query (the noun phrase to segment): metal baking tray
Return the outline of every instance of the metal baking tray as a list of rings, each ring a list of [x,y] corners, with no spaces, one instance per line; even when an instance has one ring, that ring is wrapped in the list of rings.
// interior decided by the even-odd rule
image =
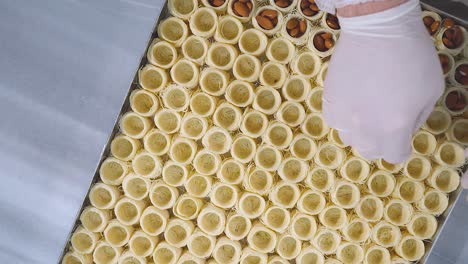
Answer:
[[[155,14],[157,18],[148,39],[146,47],[141,57],[139,65],[135,72],[135,75],[130,85],[129,90],[126,96],[119,114],[115,120],[113,129],[110,134],[106,144],[103,149],[100,156],[100,160],[97,165],[94,175],[80,209],[76,214],[75,221],[72,228],[69,233],[61,254],[58,260],[60,264],[64,256],[71,247],[70,240],[73,233],[80,224],[79,217],[84,208],[91,204],[88,197],[91,187],[100,180],[99,169],[101,164],[110,154],[110,147],[112,139],[119,133],[119,121],[122,115],[126,113],[130,108],[129,98],[132,91],[135,89],[139,88],[138,81],[138,70],[145,66],[148,62],[146,57],[147,51],[153,39],[157,37],[157,27],[162,20],[170,16],[166,0],[160,14]],[[438,238],[446,222],[453,210],[453,206],[456,201],[461,198],[462,189],[460,185],[457,190],[449,194],[449,205],[446,211],[442,215],[438,217],[438,228],[431,243],[425,243],[426,249],[425,255],[423,257],[418,263],[424,263],[433,250],[433,245]],[[451,17],[459,24],[465,27],[468,27],[468,21],[451,15],[448,13],[425,3],[421,3],[423,9],[435,12],[439,14],[443,17]],[[466,164],[462,171],[468,170]]]

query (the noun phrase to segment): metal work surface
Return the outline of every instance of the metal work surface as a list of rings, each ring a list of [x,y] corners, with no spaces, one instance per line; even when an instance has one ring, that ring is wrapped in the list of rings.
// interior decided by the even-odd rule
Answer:
[[[4,117],[0,125],[0,159],[2,184],[0,188],[0,260],[4,263],[55,263],[58,259],[92,179],[103,148],[111,132],[146,45],[149,36],[163,4],[163,0],[94,1],[66,0],[32,1],[27,3],[22,1],[5,0],[0,2],[0,107]],[[468,210],[467,191],[462,191],[426,263],[464,263],[468,256]]]

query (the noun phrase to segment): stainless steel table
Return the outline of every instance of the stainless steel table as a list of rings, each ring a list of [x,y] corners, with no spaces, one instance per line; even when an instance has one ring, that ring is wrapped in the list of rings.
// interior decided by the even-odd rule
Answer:
[[[42,1],[2,0],[0,6],[0,157],[0,263],[56,263],[93,175],[101,151],[112,128],[155,20],[158,16],[163,0],[46,0]],[[465,263],[468,258],[468,213],[467,190],[456,204],[453,212],[427,263]]]

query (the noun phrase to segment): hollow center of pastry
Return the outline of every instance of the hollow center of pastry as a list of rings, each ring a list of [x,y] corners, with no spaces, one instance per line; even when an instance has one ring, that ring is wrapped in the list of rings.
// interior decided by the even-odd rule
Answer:
[[[236,237],[240,237],[246,232],[248,225],[247,221],[249,221],[245,218],[240,216],[235,216],[230,219],[230,220],[227,227],[231,234],[232,234]]]
[[[468,122],[459,122],[455,124],[453,130],[453,135],[456,140],[464,144],[467,144],[468,142]]]
[[[151,97],[147,94],[143,93],[137,93],[132,98],[134,110],[139,113],[144,114],[148,113],[149,112],[153,109],[155,103]]]
[[[415,179],[419,179],[423,177],[425,173],[424,165],[425,165],[421,159],[419,158],[414,158],[408,162],[407,166],[407,170],[410,177]]]
[[[83,225],[84,226],[89,230],[91,231],[96,229],[100,227],[103,223],[103,220],[100,214],[94,211],[88,210],[82,214],[82,215],[80,219]]]
[[[233,189],[227,186],[222,186],[218,188],[217,188],[215,192],[215,198],[218,202],[219,203],[223,205],[226,205],[231,203],[234,198],[235,200]]]
[[[198,255],[202,255],[205,254],[210,251],[210,250],[212,246],[211,242],[207,237],[203,236],[196,236],[192,241],[192,250],[198,254]]]
[[[303,200],[302,204],[305,210],[310,213],[317,213],[323,206],[322,202],[322,198],[319,194],[313,193],[308,193],[303,199]]]
[[[152,202],[156,205],[160,207],[163,207],[169,204],[173,198],[173,195],[171,191],[168,186],[161,185],[154,188],[152,195]]]
[[[395,170],[396,170],[397,166],[394,164],[388,162],[383,159],[382,158],[381,163],[382,167],[386,170],[392,172]]]
[[[249,176],[249,185],[250,185],[252,189],[259,191],[263,191],[268,187],[268,183],[269,183],[268,177],[271,177],[267,173],[263,171],[258,170],[254,172]]]
[[[304,75],[311,75],[314,71],[315,67],[315,63],[314,58],[312,55],[306,53],[301,55],[300,54],[299,60],[298,58],[297,64],[299,72],[303,74]]]
[[[178,128],[180,121],[178,117],[175,113],[168,111],[163,111],[165,112],[160,112],[157,116],[156,124],[158,128],[168,133],[171,133],[178,129]]]
[[[272,91],[266,90],[262,90],[261,92],[257,94],[257,102],[261,109],[267,110],[271,110],[276,105],[277,99]]]
[[[352,186],[348,185],[342,185],[338,187],[336,191],[336,198],[339,203],[339,204],[347,206],[353,204],[357,199],[357,192],[356,194]]]
[[[246,104],[252,96],[251,91],[247,85],[242,83],[238,83],[234,85],[233,85],[229,91],[228,90],[229,96],[234,103],[242,105]],[[242,67],[243,71],[245,69],[243,65]]]
[[[458,183],[457,179],[458,175],[453,171],[447,170],[442,170],[436,177],[435,183],[438,188],[443,191],[450,191],[453,185],[454,186]]]
[[[205,174],[210,174],[214,171],[216,171],[216,167],[217,167],[216,161],[214,155],[210,153],[204,153],[204,154],[197,156],[196,160],[194,165],[195,165],[199,172]]]
[[[314,91],[309,98],[309,103],[312,108],[317,111],[322,111],[322,96],[323,92],[321,89],[317,89],[319,90]]]
[[[127,187],[126,189],[129,195],[134,198],[137,199],[143,198],[147,194],[148,190],[148,187],[146,183],[143,179],[139,178],[132,178],[132,179],[128,181]]]
[[[111,263],[116,261],[116,251],[110,246],[104,245],[95,249],[95,251],[93,255],[99,263]]]
[[[248,255],[250,256],[245,257],[242,262],[242,264],[260,264],[262,263],[262,259],[258,256],[252,255]]]
[[[113,226],[108,230],[106,238],[111,244],[117,245],[126,240],[126,239],[128,235],[127,231],[122,227],[118,226]]]
[[[203,86],[206,91],[210,93],[215,94],[219,93],[221,90],[225,85],[223,77],[221,72],[215,71],[211,71],[207,73],[206,74],[202,81]]]
[[[142,227],[144,226],[145,231],[149,232],[152,234],[157,233],[162,230],[161,229],[163,226],[163,221],[162,217],[158,214],[154,213],[149,214],[145,215],[141,221],[142,225]]]
[[[84,263],[77,257],[72,255],[66,255],[63,260],[63,263],[66,264],[80,264]]]
[[[142,256],[146,254],[147,252],[151,250],[152,244],[150,240],[148,238],[139,236],[141,237],[134,238],[131,242],[131,247],[134,252],[137,256]]]
[[[258,153],[258,159],[261,166],[265,168],[269,168],[274,167],[277,162],[277,158],[278,158],[276,153],[273,149],[267,148],[263,149]]]
[[[284,163],[283,172],[287,179],[292,180],[296,180],[302,178],[303,174],[304,176],[303,166],[301,162],[297,160],[291,159]]]
[[[279,241],[278,250],[283,253],[284,256],[289,257],[294,256],[295,254],[298,250],[298,245],[296,242],[296,240],[289,236],[287,236],[285,237]]]
[[[210,112],[210,111],[213,107],[213,103],[209,96],[204,94],[198,94],[191,98],[193,99],[192,100],[191,109],[192,111],[201,115],[205,115]]]
[[[184,33],[184,29],[180,22],[177,20],[166,20],[165,22],[161,24],[161,33],[164,37],[166,39],[172,42],[176,42],[182,38]],[[183,2],[183,0],[179,1]],[[188,2],[190,1],[185,1]]]
[[[293,187],[287,185],[283,186],[282,186],[278,189],[277,194],[278,201],[283,205],[290,205],[294,200],[295,195],[296,197],[295,190]]]
[[[255,246],[260,249],[268,249],[274,241],[270,233],[262,230],[257,230],[252,237],[252,241]]]
[[[331,208],[326,211],[324,215],[324,219],[328,226],[333,227],[337,227],[341,225],[346,219],[345,220],[345,215],[343,215],[343,212],[337,208]]]
[[[385,261],[388,261],[385,257],[384,251],[379,249],[374,249],[367,253],[367,262],[370,263],[383,264],[388,263]]]
[[[186,218],[190,218],[196,214],[198,210],[198,207],[196,203],[193,199],[183,199],[177,204],[177,208],[176,209],[180,215]]]
[[[278,61],[283,62],[287,60],[289,56],[291,51],[289,46],[287,42],[284,40],[275,40],[271,45],[271,54],[274,59]]]
[[[392,187],[390,183],[391,181],[390,177],[386,175],[382,174],[376,174],[371,180],[370,185],[370,189],[377,195],[384,195],[391,191]]]
[[[169,249],[168,248],[160,247],[161,248],[157,248],[154,254],[155,258],[155,263],[157,263],[168,264],[173,262],[175,257],[173,252]]]
[[[318,168],[319,169],[314,170],[312,174],[311,175],[311,185],[320,190],[325,190],[330,183],[329,180],[329,176],[326,170]]]
[[[458,163],[459,161],[463,159],[464,155],[463,151],[461,148],[459,151],[452,145],[444,145],[440,150],[440,157],[442,161],[450,165],[454,165]]]
[[[286,223],[286,217],[285,213],[282,209],[278,208],[274,208],[270,210],[268,210],[266,217],[268,224],[275,228],[279,228],[283,227]]]
[[[349,244],[351,245],[348,245],[341,250],[341,257],[345,263],[358,263],[358,262],[360,259],[360,255],[358,247],[355,245]]]
[[[207,179],[206,178],[199,175],[193,175],[189,180],[189,181],[186,187],[187,189],[192,195],[199,196],[203,194],[207,191],[208,185]]]
[[[413,143],[414,149],[418,152],[422,154],[427,154],[430,147],[430,145],[429,136],[426,134],[417,134],[413,140]]]
[[[117,180],[122,177],[124,173],[124,169],[120,163],[113,161],[106,161],[101,167],[101,176],[110,181],[114,181]]]
[[[367,237],[365,225],[361,222],[353,222],[348,226],[347,233],[350,239],[351,239],[358,242],[363,241]]]
[[[281,146],[285,145],[288,141],[290,136],[289,132],[286,127],[280,126],[275,126],[269,130],[268,135],[269,138],[271,142],[274,146]]]
[[[221,170],[221,174],[226,181],[230,183],[235,183],[239,181],[243,175],[242,174],[241,168],[239,164],[231,161],[232,162],[227,162],[222,166]]]
[[[420,252],[424,250],[423,246],[421,244],[417,243],[417,241],[413,239],[408,239],[403,242],[401,247],[403,255],[407,257],[409,259],[415,259],[419,258],[419,256]]]
[[[229,40],[234,40],[240,33],[240,29],[238,25],[234,20],[229,19],[225,19],[221,21],[219,28],[220,30],[220,34],[224,39]]]
[[[206,47],[205,46],[200,40],[194,38],[188,40],[188,43],[183,47],[186,55],[192,59],[194,60],[198,60],[202,58],[206,51]]]
[[[168,65],[172,62],[173,62],[176,56],[176,54],[174,54],[174,51],[169,44],[163,42],[159,42],[162,44],[157,44],[152,51],[153,58],[155,59],[156,63],[157,63],[164,66],[164,65]]]
[[[350,180],[355,181],[360,181],[365,175],[364,176],[363,166],[362,162],[358,160],[353,160],[349,162],[346,165],[345,169],[346,175]]]
[[[75,233],[72,238],[72,241],[73,247],[80,251],[86,251],[90,249],[93,245],[93,243],[92,239],[88,234],[84,233]]]
[[[142,86],[143,86],[148,89],[153,90],[160,88],[163,82],[163,77],[160,72],[152,69],[150,69],[143,72],[141,78]]]
[[[143,121],[142,118],[138,117],[135,115],[126,115],[122,121],[122,127],[125,132],[130,135],[138,135],[144,130],[145,126]]]
[[[280,82],[282,77],[283,77],[283,73],[281,69],[276,65],[274,64],[270,64],[265,67],[262,72],[263,78],[264,82],[265,80],[265,85],[274,86],[275,86]]]
[[[334,164],[337,162],[338,156],[337,150],[334,147],[330,146],[325,146],[325,147],[321,149],[318,155],[319,155],[319,158],[320,162],[326,166],[329,166]]]
[[[301,257],[302,262],[300,263],[321,263],[320,260],[320,259],[316,253],[314,252],[309,252],[305,254],[304,254],[302,258]]]
[[[115,213],[117,214],[118,218],[126,222],[131,222],[135,220],[138,216],[138,210],[134,203],[128,202],[122,202],[124,203],[120,203],[116,209]]]
[[[216,21],[217,17],[213,17],[213,16],[210,12],[206,11],[202,11],[200,12],[196,12],[195,16],[191,19],[194,19],[194,23],[199,31],[205,32],[209,32],[213,30],[216,25]]]
[[[432,211],[437,211],[441,206],[441,194],[435,192],[431,192],[433,193],[430,193],[424,197],[424,206],[428,209]]]
[[[219,152],[223,151],[225,147],[225,143],[227,139],[227,137],[224,133],[220,132],[215,132],[211,134],[210,134],[208,138],[208,141],[209,149],[213,151]]]
[[[299,106],[295,105],[287,105],[286,107],[282,108],[281,113],[281,115],[284,120],[287,124],[296,124],[296,123],[299,119],[301,116],[301,111],[302,113],[304,112],[299,109]]]
[[[189,99],[186,93],[181,89],[171,89],[164,95],[167,106],[173,109],[181,109],[185,107]]]
[[[236,254],[236,250],[232,245],[226,244],[221,246],[220,246],[215,253],[216,255],[216,260],[217,260],[221,263],[231,263],[234,258]]]
[[[257,66],[253,58],[252,58],[248,56],[241,56],[243,57],[239,58],[236,64],[236,71],[240,76],[244,78],[248,78],[254,75],[257,69],[256,68]]]
[[[174,160],[178,162],[182,162],[183,163],[189,160],[193,153],[192,147],[189,143],[183,142],[179,142],[175,144],[174,143],[172,151]]]
[[[144,176],[150,175],[155,169],[156,167],[156,163],[153,157],[149,155],[139,155],[134,159],[133,164],[133,168],[135,171],[137,173]]]
[[[406,181],[401,185],[399,190],[400,194],[400,195],[405,201],[412,202],[420,195],[421,191],[416,184],[416,183],[410,181]]]
[[[250,140],[240,138],[242,139],[238,139],[233,146],[232,150],[234,153],[234,155],[240,159],[246,159],[250,157],[254,150],[254,148],[253,144]]]
[[[174,72],[173,77],[177,82],[184,84],[191,82],[194,79],[195,75],[194,69],[193,69],[192,65],[187,62],[183,61],[181,61],[175,65],[173,69]]]
[[[311,220],[306,217],[299,217],[293,224],[294,232],[303,238],[308,237],[311,233],[313,231],[312,228]]]
[[[185,240],[188,236],[187,232],[182,226],[178,225],[176,225],[169,227],[170,228],[165,231],[165,237],[167,241],[173,244],[177,244]]]
[[[213,232],[217,230],[219,227],[221,223],[221,219],[220,217],[217,213],[209,212],[210,213],[203,214],[202,219],[200,222],[201,227],[205,230],[209,232]]]
[[[439,111],[434,111],[429,117],[426,122],[426,124],[428,128],[434,131],[438,132],[446,130],[449,125],[450,119],[446,114],[446,113]]]
[[[334,250],[338,245],[337,246],[337,242],[333,234],[329,232],[324,232],[326,233],[322,233],[317,240],[318,247],[323,251],[325,252],[329,252]]]
[[[133,256],[129,255],[130,256],[126,256],[118,260],[123,264],[142,264],[142,262],[140,260]]]
[[[190,118],[185,121],[183,127],[184,130],[187,134],[188,135],[192,137],[196,137],[200,136],[203,131],[204,127],[203,121],[199,119],[194,117],[195,118]]]
[[[174,0],[173,3],[174,8],[175,8],[180,14],[185,15],[189,14],[195,7],[193,1],[181,0]]]
[[[286,86],[286,93],[288,96],[290,98],[294,100],[299,100],[304,97],[306,90],[303,80],[295,78],[289,81]]]
[[[185,175],[185,171],[183,167],[177,164],[170,164],[164,168],[163,175],[166,182],[173,185],[177,185],[183,181]]]
[[[260,114],[252,113],[253,114],[249,114],[245,119],[245,127],[247,130],[249,132],[253,134],[258,134],[263,128],[265,124],[264,121],[265,121]]]
[[[408,212],[405,210],[407,210],[402,204],[398,203],[392,203],[387,209],[387,215],[392,222],[396,223],[400,223],[404,222],[406,217],[407,217]]]
[[[377,231],[376,237],[381,244],[386,245],[392,245],[396,238],[397,239],[394,228],[393,228],[389,226],[382,226],[384,227],[380,227]]]
[[[112,141],[111,146],[111,150],[112,154],[118,158],[123,159],[128,159],[128,157],[132,154],[134,150],[134,146],[130,140],[124,137],[117,137]]]
[[[373,199],[364,199],[360,206],[361,211],[363,215],[366,219],[375,219],[377,216],[378,207],[377,202]]]
[[[211,58],[213,62],[216,66],[221,67],[228,65],[231,61],[232,59],[230,51],[225,47],[223,46],[216,46],[218,47],[214,47],[211,51]]]
[[[240,45],[244,48],[246,52],[250,53],[254,53],[258,51],[260,49],[261,45],[261,40],[258,34],[257,34],[253,31],[248,31],[243,34],[240,40]]]
[[[324,133],[324,129],[323,120],[318,116],[313,116],[307,119],[305,128],[308,133],[312,136],[320,137]]]
[[[110,203],[112,202],[112,198],[113,198],[109,190],[102,188],[95,188],[91,194],[91,198],[98,208],[99,207],[105,207]]]
[[[218,112],[217,110],[214,118],[218,121],[219,125],[224,128],[227,129],[236,124],[238,117],[236,112],[233,108],[229,107],[221,107],[223,108],[218,108]]]
[[[310,140],[305,138],[300,138],[302,139],[297,140],[292,147],[292,149],[294,153],[297,157],[301,159],[305,159],[308,157],[312,150],[312,146]]]
[[[251,195],[249,196],[248,196],[242,201],[241,206],[244,212],[246,212],[250,214],[254,214],[255,215],[262,211],[263,207],[264,208],[261,198],[256,196]]]

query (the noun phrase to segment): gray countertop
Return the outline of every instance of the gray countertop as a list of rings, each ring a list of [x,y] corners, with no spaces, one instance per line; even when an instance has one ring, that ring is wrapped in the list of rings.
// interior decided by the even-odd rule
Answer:
[[[0,5],[0,110],[2,117],[0,124],[0,178],[0,262],[5,263],[56,263],[90,183],[102,149],[113,126],[143,51],[148,37],[162,6],[163,0],[49,0],[43,1],[1,0]],[[468,205],[465,191],[450,219],[428,263],[460,263],[468,257],[468,227]]]

